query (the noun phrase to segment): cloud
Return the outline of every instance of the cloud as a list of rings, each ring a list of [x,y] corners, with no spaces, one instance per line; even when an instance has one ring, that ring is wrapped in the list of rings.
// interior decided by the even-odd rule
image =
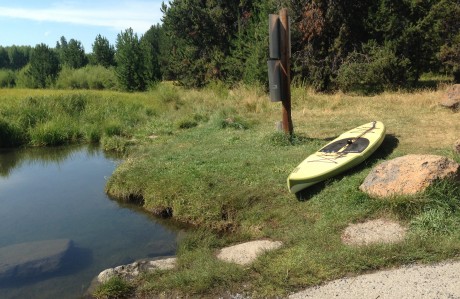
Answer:
[[[161,2],[157,0],[153,1],[129,1],[125,2],[119,1],[100,1],[106,5],[97,4],[97,1],[65,2],[57,5],[53,5],[43,8],[35,8],[13,7],[0,6],[0,17],[4,17],[37,21],[65,23],[94,26],[107,27],[117,31],[120,31],[131,27],[136,32],[144,32],[148,30],[150,26],[160,22],[162,15],[160,10]]]

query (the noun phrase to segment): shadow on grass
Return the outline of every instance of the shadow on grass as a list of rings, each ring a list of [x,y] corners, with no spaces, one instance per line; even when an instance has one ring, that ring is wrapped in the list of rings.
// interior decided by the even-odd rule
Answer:
[[[362,163],[346,171],[339,175],[335,176],[332,180],[341,180],[343,177],[357,173],[362,171],[370,166],[374,165],[377,161],[385,159],[392,154],[397,147],[399,143],[398,138],[392,134],[387,134],[384,140],[378,149],[367,159]],[[296,198],[300,201],[308,201],[316,195],[322,192],[322,191],[326,186],[326,180],[300,191],[295,194]]]

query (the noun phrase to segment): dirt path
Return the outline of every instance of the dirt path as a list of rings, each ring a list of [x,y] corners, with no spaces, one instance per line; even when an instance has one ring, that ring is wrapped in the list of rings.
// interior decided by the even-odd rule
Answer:
[[[335,298],[339,299],[372,298],[399,298],[460,298],[460,261],[451,261],[433,265],[414,265],[353,277],[348,277],[329,282],[323,285],[313,287],[292,295],[288,298],[294,299],[313,298]],[[351,246],[361,246],[374,243],[391,243],[403,240],[407,230],[394,221],[383,219],[377,219],[362,223],[349,225],[342,235],[342,241]]]
[[[290,299],[317,298],[337,298],[341,299],[370,298],[377,298],[381,299],[388,298],[450,298],[460,298],[460,261],[451,261],[433,265],[421,265],[405,266],[399,269],[389,270],[354,277],[339,279],[320,286],[313,287],[289,296]]]

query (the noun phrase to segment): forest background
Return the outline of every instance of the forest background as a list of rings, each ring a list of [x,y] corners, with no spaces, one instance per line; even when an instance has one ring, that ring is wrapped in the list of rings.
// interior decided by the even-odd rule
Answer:
[[[293,82],[302,83],[318,91],[337,91],[373,94],[386,90],[407,89],[417,86],[422,75],[428,73],[447,76],[460,84],[460,1],[456,0],[306,0],[277,1],[273,0],[174,0],[162,5],[162,24],[154,25],[140,37],[129,28],[119,33],[115,45],[111,45],[107,38],[97,34],[90,53],[86,53],[78,37],[68,40],[63,35],[54,48],[45,45],[0,47],[0,87],[84,89],[108,89],[128,91],[143,91],[163,80],[174,81],[186,87],[202,87],[216,81],[223,82],[230,87],[240,83],[268,85],[267,67],[268,51],[268,15],[279,11],[283,6],[288,8],[291,22],[292,70]]]

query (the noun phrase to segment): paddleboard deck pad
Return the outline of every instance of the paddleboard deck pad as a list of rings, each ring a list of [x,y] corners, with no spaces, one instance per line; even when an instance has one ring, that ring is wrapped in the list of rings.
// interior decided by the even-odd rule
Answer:
[[[385,127],[383,123],[379,121],[375,121],[355,128],[344,133],[323,147],[315,153],[309,156],[296,167],[289,176],[287,180],[288,189],[292,193],[296,193],[310,186],[332,177],[361,163],[373,153],[382,143],[385,137]]]

